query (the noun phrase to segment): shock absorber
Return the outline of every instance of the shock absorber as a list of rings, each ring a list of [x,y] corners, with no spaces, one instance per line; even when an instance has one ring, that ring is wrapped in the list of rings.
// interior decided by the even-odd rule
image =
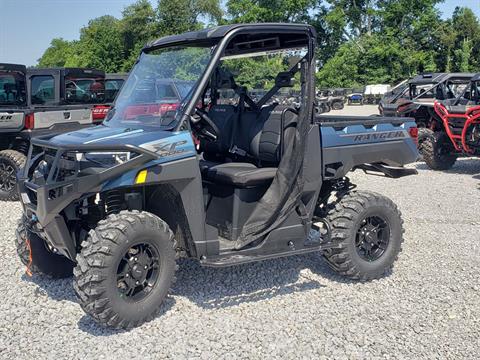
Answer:
[[[113,190],[106,193],[105,198],[106,211],[107,215],[118,213],[122,210],[123,201],[122,194],[119,190]]]
[[[26,155],[28,154],[29,146],[28,142],[24,141],[19,141],[14,145],[13,149],[21,153]]]

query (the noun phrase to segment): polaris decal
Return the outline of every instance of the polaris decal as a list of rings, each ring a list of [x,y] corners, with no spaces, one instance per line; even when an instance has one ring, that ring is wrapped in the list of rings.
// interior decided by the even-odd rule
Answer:
[[[380,140],[393,140],[406,137],[406,133],[402,129],[397,131],[374,132],[367,133],[355,134],[349,134],[339,135],[342,137],[351,139],[355,142],[360,142]]]

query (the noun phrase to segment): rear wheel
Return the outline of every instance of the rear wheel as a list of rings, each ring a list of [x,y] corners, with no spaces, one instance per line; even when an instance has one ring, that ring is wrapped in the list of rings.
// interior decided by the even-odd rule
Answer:
[[[43,239],[36,234],[28,230],[25,225],[26,221],[25,215],[18,222],[16,233],[16,245],[17,253],[22,263],[26,266],[28,271],[32,274],[44,274],[54,278],[63,278],[72,276],[74,263],[65,257],[54,253],[50,249]]]
[[[16,176],[17,172],[25,166],[26,160],[26,156],[18,151],[12,150],[4,150],[0,152],[0,200],[5,201],[17,201],[19,198],[16,186]]]
[[[88,238],[82,244],[82,249],[77,258],[77,266],[74,270],[74,288],[83,310],[97,322],[115,328],[131,328],[151,319],[159,313],[161,305],[173,282],[176,268],[176,254],[173,234],[166,223],[152,213],[133,211],[123,211],[118,214],[111,215],[105,220],[100,221],[96,229],[91,231]]]
[[[344,108],[344,103],[340,101],[336,101],[332,103],[332,109],[336,110],[340,110]]]
[[[423,151],[422,147],[424,142],[429,136],[433,135],[433,131],[429,129],[424,127],[420,127],[419,129],[418,127],[418,145],[419,155],[417,160],[420,161],[424,160],[423,159],[423,156],[422,151]]]
[[[333,247],[322,254],[330,267],[341,275],[354,279],[369,280],[380,278],[391,269],[400,252],[403,239],[403,223],[400,212],[394,203],[389,199],[374,192],[358,191],[353,191],[346,194],[328,213],[326,219],[331,229],[331,240]]]
[[[421,144],[420,150],[426,164],[433,170],[448,170],[455,164],[457,157],[453,144],[447,134],[443,132],[434,132],[430,130],[425,131],[425,137]]]

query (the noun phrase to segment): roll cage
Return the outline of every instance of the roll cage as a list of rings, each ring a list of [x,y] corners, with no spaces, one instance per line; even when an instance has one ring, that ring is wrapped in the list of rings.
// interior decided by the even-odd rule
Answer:
[[[154,50],[167,47],[187,45],[191,46],[200,45],[210,45],[214,47],[212,56],[202,76],[192,90],[192,95],[189,101],[180,108],[181,117],[174,130],[177,131],[185,127],[194,111],[196,105],[201,99],[222,57],[226,55],[231,56],[257,52],[273,51],[284,48],[292,48],[302,46],[307,47],[307,61],[313,60],[316,35],[315,31],[311,26],[300,24],[284,24],[266,23],[264,24],[240,24],[221,26],[217,28],[164,37],[148,44],[142,51],[147,53]],[[275,34],[276,36],[265,38],[265,34]],[[312,76],[314,69],[310,69],[311,74],[303,74],[308,77]],[[264,94],[264,100],[259,100],[260,105],[267,98]],[[313,97],[308,105],[313,106]],[[267,95],[271,97],[272,93]]]

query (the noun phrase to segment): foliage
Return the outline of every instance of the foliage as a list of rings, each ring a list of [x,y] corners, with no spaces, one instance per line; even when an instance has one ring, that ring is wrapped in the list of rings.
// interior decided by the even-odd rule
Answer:
[[[395,83],[419,72],[430,71],[480,71],[480,22],[471,9],[463,7],[457,7],[450,19],[443,19],[436,6],[441,0],[201,0],[138,0],[123,10],[121,20],[106,15],[92,20],[80,32],[80,40],[68,41],[59,38],[53,40],[38,62],[38,66],[81,66],[96,67],[109,72],[128,71],[135,62],[143,46],[149,41],[162,36],[200,29],[210,25],[246,22],[300,22],[312,24],[318,32],[318,69],[317,78],[319,86],[344,87],[360,86],[369,83]],[[250,87],[263,87],[273,83],[274,72],[282,70],[285,65],[273,58],[268,60],[268,66],[259,66],[256,59],[242,59],[233,66],[240,75],[238,81]],[[198,66],[194,60],[191,66]]]
[[[38,66],[43,67],[50,67],[73,66],[78,63],[77,54],[77,50],[78,42],[70,42],[65,40],[61,38],[55,38],[51,41],[50,45],[39,60]]]

